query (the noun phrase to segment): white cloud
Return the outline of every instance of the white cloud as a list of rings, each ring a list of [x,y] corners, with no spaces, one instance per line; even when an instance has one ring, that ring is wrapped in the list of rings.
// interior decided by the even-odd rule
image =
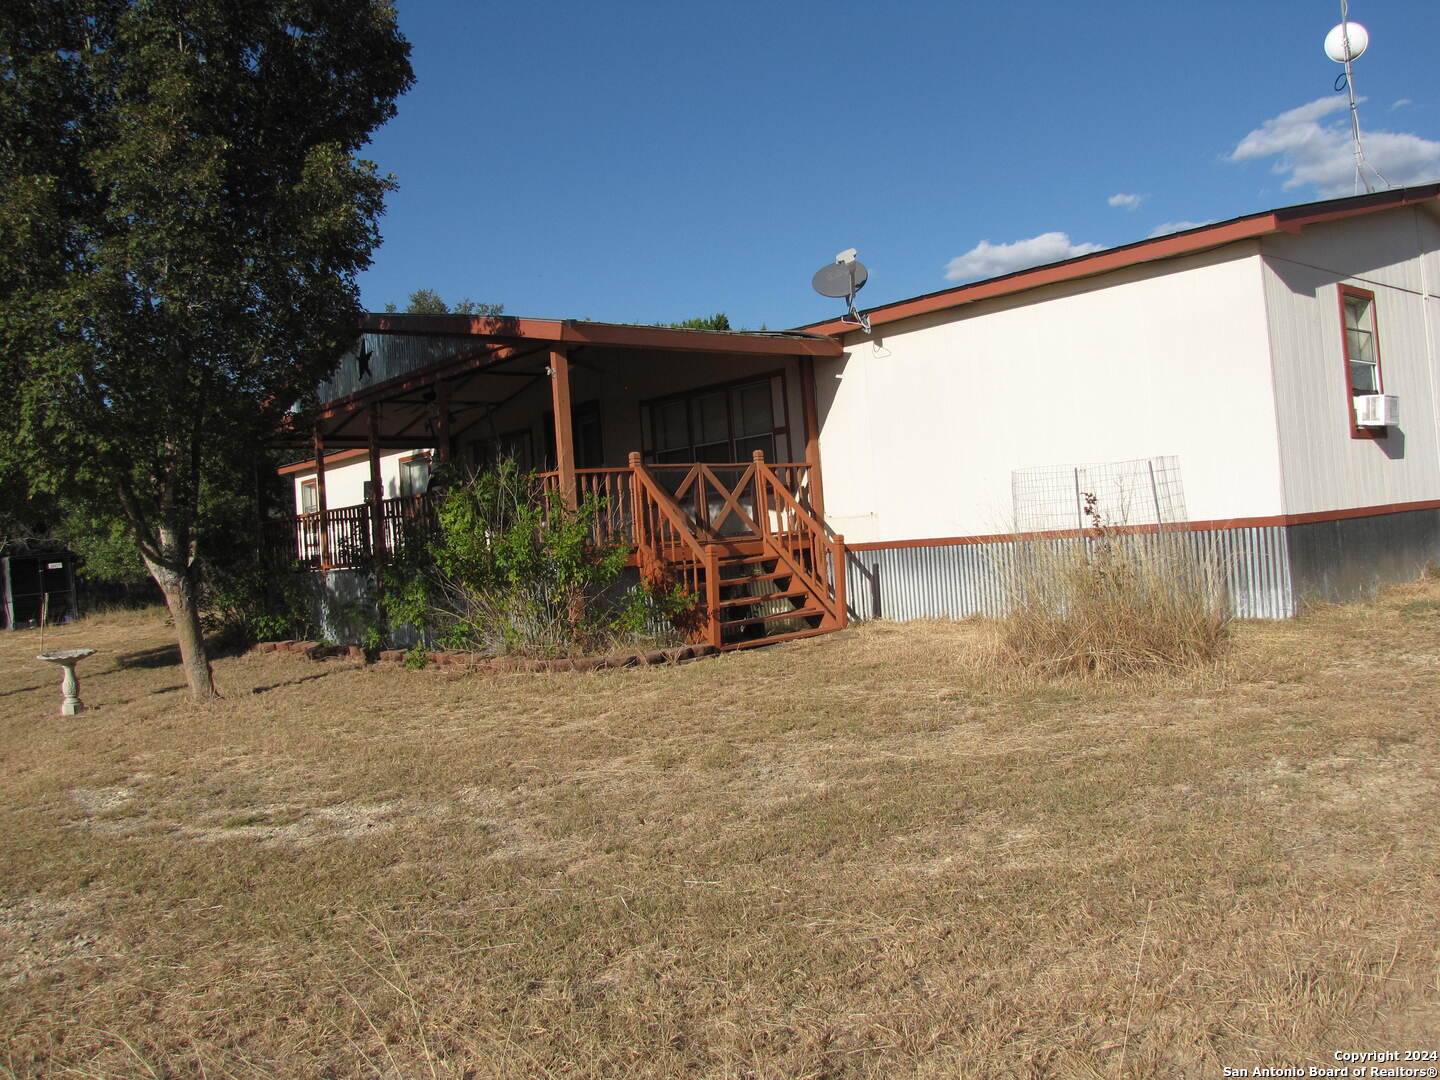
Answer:
[[[1354,191],[1354,162],[1345,97],[1325,97],[1272,117],[1243,138],[1229,155],[1232,162],[1276,158],[1271,170],[1286,177],[1284,189],[1312,185],[1323,196],[1347,195]],[[1440,143],[1413,134],[1365,130],[1362,117],[1362,142],[1367,160],[1393,184],[1406,185],[1440,177]]]
[[[1158,225],[1149,233],[1147,238],[1154,238],[1180,232],[1213,224],[1213,219],[1204,221],[1184,221],[1168,222]]]
[[[1401,98],[1394,102],[1390,107],[1391,111],[1413,104],[1412,99],[1406,98]]]
[[[1109,197],[1107,201],[1109,206],[1133,211],[1137,209],[1144,200],[1146,196],[1138,194],[1117,193]]]
[[[998,276],[1029,267],[1059,261],[1102,250],[1104,245],[1089,243],[1072,243],[1068,234],[1061,232],[1051,232],[1006,244],[991,244],[988,240],[982,241],[965,254],[951,259],[945,266],[945,279],[951,281],[974,280]]]

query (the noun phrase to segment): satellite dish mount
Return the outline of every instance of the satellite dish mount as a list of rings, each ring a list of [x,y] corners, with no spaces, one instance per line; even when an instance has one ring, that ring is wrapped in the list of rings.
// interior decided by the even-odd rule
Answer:
[[[1392,185],[1375,166],[1366,160],[1361,142],[1357,102],[1353,82],[1352,62],[1365,52],[1369,43],[1369,36],[1365,27],[1358,23],[1348,21],[1348,0],[1340,0],[1341,21],[1325,37],[1324,50],[1330,59],[1344,66],[1344,72],[1336,81],[1337,91],[1343,86],[1348,93],[1355,175],[1355,193],[1359,195],[1362,185],[1367,194],[1375,189],[1365,173],[1367,169],[1388,188]]]
[[[849,314],[842,316],[842,322],[857,326],[868,334],[872,331],[869,317],[855,309],[854,296],[868,279],[868,271],[856,257],[856,249],[852,248],[837,254],[834,261],[818,270],[812,278],[812,287],[821,295],[833,298],[845,298]]]

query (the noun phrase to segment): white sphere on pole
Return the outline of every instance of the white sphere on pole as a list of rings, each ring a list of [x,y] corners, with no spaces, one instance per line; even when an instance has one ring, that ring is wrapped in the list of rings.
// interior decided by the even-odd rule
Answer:
[[[1368,33],[1363,25],[1355,22],[1347,22],[1336,25],[1327,35],[1324,42],[1324,51],[1329,58],[1338,63],[1355,60],[1365,52],[1369,43]],[[1347,36],[1349,45],[1348,56],[1346,48]]]

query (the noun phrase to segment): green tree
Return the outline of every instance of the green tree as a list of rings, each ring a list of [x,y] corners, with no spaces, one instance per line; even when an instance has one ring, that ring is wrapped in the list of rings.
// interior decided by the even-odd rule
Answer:
[[[355,279],[378,241],[377,221],[392,181],[355,156],[412,81],[408,50],[389,0],[9,0],[0,7],[0,393],[7,404],[0,425],[0,458],[25,472],[33,490],[103,502],[117,510],[169,605],[192,694],[202,699],[215,693],[196,608],[201,506],[227,488],[253,483],[254,455],[352,343],[360,310]]]
[[[674,328],[717,331],[730,331],[732,327],[726,313],[721,312],[708,316],[702,316],[678,322],[664,323],[658,325]]]
[[[469,299],[464,299],[451,306],[435,290],[419,289],[410,294],[404,313],[418,315],[455,314],[489,317],[503,315],[504,305],[479,302]],[[397,311],[397,306],[392,302],[386,305],[386,312],[393,313]]]

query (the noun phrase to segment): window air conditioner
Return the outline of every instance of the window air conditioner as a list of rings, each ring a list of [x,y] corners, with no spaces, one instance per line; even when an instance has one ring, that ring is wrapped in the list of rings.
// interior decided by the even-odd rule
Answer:
[[[1372,394],[1353,397],[1357,426],[1368,427],[1384,427],[1398,424],[1398,398],[1394,395]]]

